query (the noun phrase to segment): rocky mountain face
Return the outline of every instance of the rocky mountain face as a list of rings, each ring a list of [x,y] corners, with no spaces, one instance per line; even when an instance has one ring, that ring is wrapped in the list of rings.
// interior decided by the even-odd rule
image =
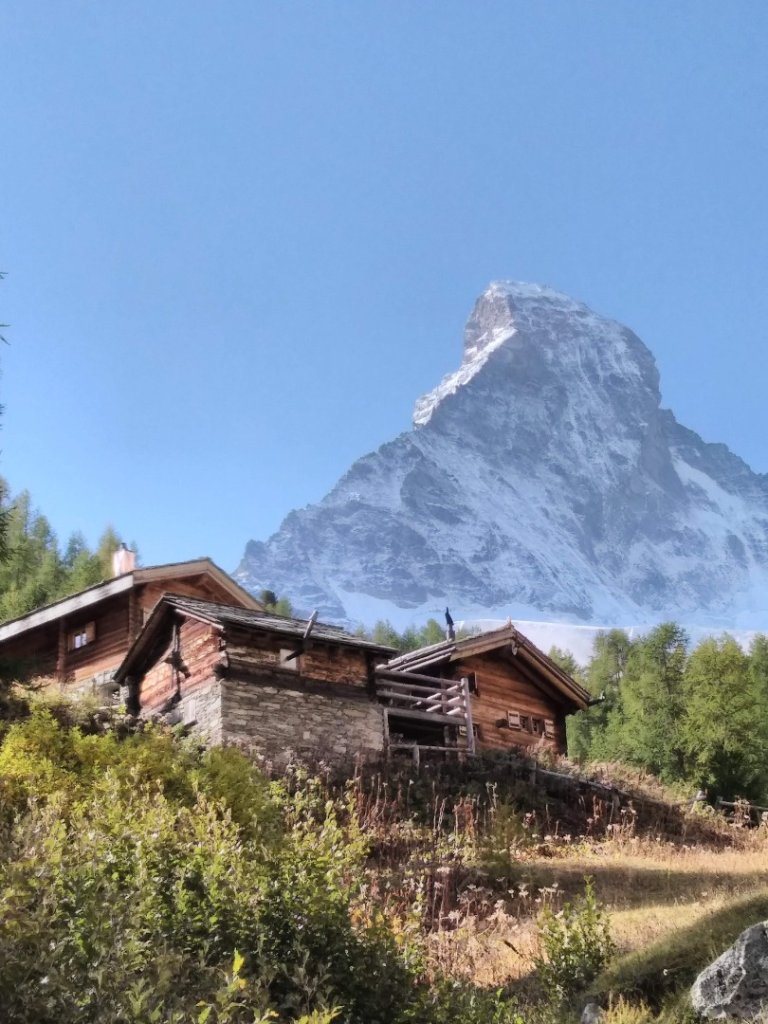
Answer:
[[[317,607],[326,618],[368,622],[383,615],[405,625],[450,605],[456,617],[558,618],[586,622],[643,622],[671,618],[747,626],[768,610],[768,476],[757,474],[722,444],[707,444],[660,405],[659,376],[652,353],[632,331],[549,287],[497,281],[479,298],[466,326],[462,366],[416,402],[412,429],[358,460],[320,503],[291,513],[268,542],[250,542],[235,576],[250,589],[270,588],[289,597],[303,612]]]

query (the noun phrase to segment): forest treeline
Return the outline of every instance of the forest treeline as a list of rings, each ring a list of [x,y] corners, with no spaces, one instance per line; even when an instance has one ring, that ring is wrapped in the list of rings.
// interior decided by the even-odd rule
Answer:
[[[768,803],[768,636],[756,635],[747,653],[730,634],[705,639],[692,648],[683,627],[668,622],[633,640],[622,630],[610,630],[596,637],[593,657],[586,668],[578,667],[571,655],[555,648],[549,654],[595,696],[605,699],[568,720],[568,755],[579,762],[622,762],[647,771],[670,783],[681,783],[704,788],[710,797],[747,798],[760,803]]]
[[[95,550],[89,549],[81,532],[73,533],[62,548],[47,518],[35,507],[27,490],[12,496],[7,482],[0,477],[0,512],[3,516],[5,527],[4,557],[0,558],[0,622],[25,614],[33,609],[80,591],[112,576],[111,558],[122,538],[110,527],[105,528]]]

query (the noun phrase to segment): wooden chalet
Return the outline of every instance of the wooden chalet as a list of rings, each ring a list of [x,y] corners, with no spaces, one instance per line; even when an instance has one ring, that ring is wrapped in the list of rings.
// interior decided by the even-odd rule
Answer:
[[[81,691],[109,682],[161,597],[169,591],[227,603],[250,611],[262,611],[262,605],[208,558],[136,569],[131,552],[123,549],[116,554],[113,564],[115,575],[111,579],[0,625],[0,664],[6,674],[21,679],[37,678],[54,682],[66,689]]]
[[[376,693],[384,705],[384,725],[388,749],[412,749],[417,757],[420,749],[463,749],[468,752],[539,747],[566,754],[565,716],[588,707],[589,694],[510,623],[503,628],[459,640],[453,639],[397,657],[377,668]]]
[[[300,620],[169,593],[161,599],[117,672],[116,681],[128,689],[130,710],[143,716],[160,716],[169,724],[187,723],[212,743],[233,744],[281,759],[290,751],[310,752],[333,759],[361,751],[381,751],[384,741],[382,708],[375,698],[375,666],[394,650],[350,634],[340,628],[311,620]]]
[[[116,673],[116,681],[127,688],[131,711],[194,727],[211,743],[235,744],[278,759],[291,751],[319,754],[331,759],[351,754],[407,750],[417,758],[428,749],[458,754],[536,746],[566,752],[565,716],[588,706],[589,694],[511,625],[464,640],[449,640],[393,659],[394,650],[352,635],[338,627],[167,593],[159,602]]]

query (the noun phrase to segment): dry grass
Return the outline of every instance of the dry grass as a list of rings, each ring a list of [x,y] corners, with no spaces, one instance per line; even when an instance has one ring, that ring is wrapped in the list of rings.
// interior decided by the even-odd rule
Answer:
[[[556,908],[582,891],[586,875],[593,879],[596,893],[609,912],[613,937],[623,958],[660,948],[659,963],[665,959],[663,950],[680,944],[690,951],[684,967],[695,961],[699,949],[690,947],[691,934],[711,935],[701,966],[724,934],[736,927],[728,916],[732,907],[739,902],[747,916],[764,904],[762,893],[768,890],[768,842],[755,835],[743,848],[718,850],[675,846],[650,840],[578,844],[565,855],[560,849],[554,857],[522,856],[518,862],[519,882],[491,905],[476,894],[463,911],[457,907],[429,937],[429,952],[435,967],[444,973],[488,986],[529,984],[536,957],[540,954],[536,920],[544,904]],[[634,1019],[626,1006],[616,1019]],[[651,957],[646,969],[651,975],[657,966]]]
[[[625,790],[648,795],[642,811],[623,806],[619,815],[594,801],[548,794],[515,777],[506,781],[481,775],[467,790],[467,778],[416,776],[355,778],[352,791],[358,821],[371,841],[370,899],[392,919],[413,922],[415,912],[433,972],[491,987],[509,986],[524,1006],[535,1004],[543,996],[535,976],[535,961],[541,958],[537,920],[545,905],[556,911],[584,892],[584,877],[591,877],[595,894],[607,911],[618,954],[597,991],[603,1003],[613,997],[612,1024],[678,1023],[686,1018],[685,993],[693,975],[733,941],[739,931],[768,910],[768,826],[752,829],[730,823],[712,811],[690,813],[677,798],[647,776],[626,772],[619,781]],[[656,1016],[665,999],[670,1016]],[[622,993],[631,1001],[616,1001]],[[632,977],[643,979],[633,988]]]

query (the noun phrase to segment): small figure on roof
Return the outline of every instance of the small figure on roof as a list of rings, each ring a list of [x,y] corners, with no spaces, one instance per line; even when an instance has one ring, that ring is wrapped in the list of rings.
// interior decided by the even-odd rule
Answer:
[[[445,617],[447,629],[446,630],[446,638],[450,641],[455,640],[454,622],[450,614],[448,607],[445,608]]]

